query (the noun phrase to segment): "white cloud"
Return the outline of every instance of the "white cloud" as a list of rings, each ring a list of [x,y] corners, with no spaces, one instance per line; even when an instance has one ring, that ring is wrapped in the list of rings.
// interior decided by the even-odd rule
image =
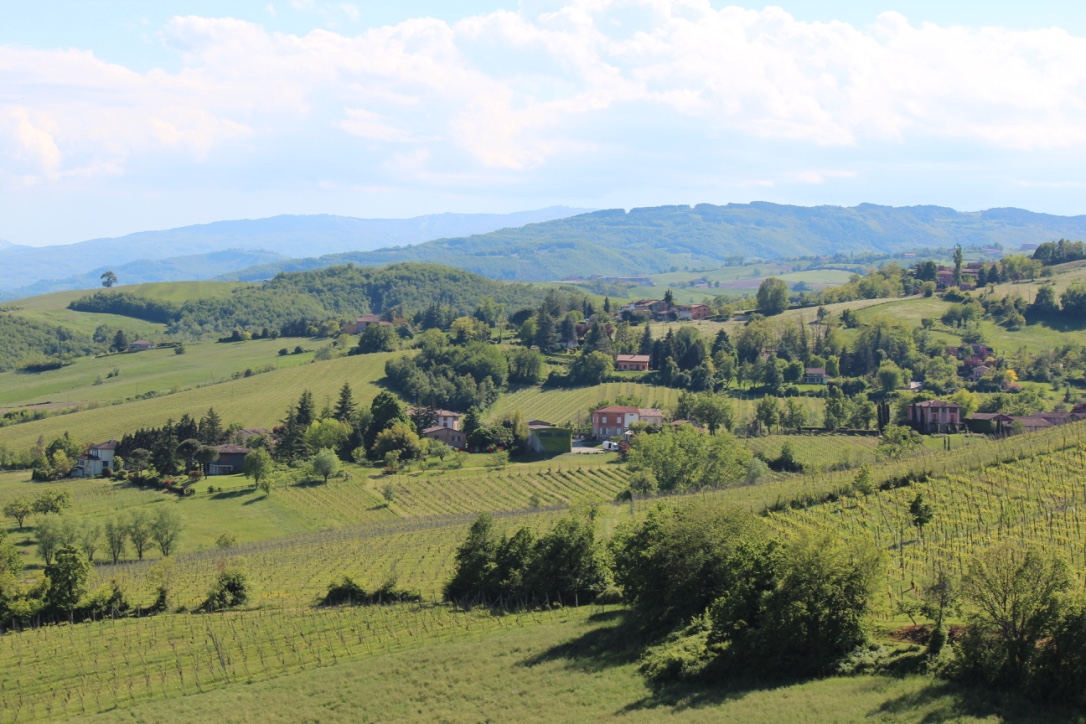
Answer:
[[[1032,151],[1083,147],[1086,142],[1086,40],[1057,29],[1019,31],[913,24],[898,13],[884,13],[869,27],[799,21],[780,9],[713,8],[707,0],[573,0],[527,4],[521,13],[499,11],[454,23],[418,18],[351,37],[320,29],[302,36],[279,33],[239,20],[179,16],[164,29],[162,37],[184,57],[182,70],[137,72],[82,52],[0,48],[0,147],[10,176],[47,181],[72,173],[116,173],[136,160],[166,155],[198,162],[223,151],[302,134],[342,146],[361,141],[384,144],[385,168],[426,179],[526,173],[554,162],[624,149],[652,151],[671,132],[711,146],[721,134],[821,148],[859,149],[868,144],[956,143],[982,148]],[[778,180],[817,184],[852,172],[807,170],[779,174]],[[361,17],[357,5],[342,2],[338,8],[352,20]],[[291,0],[297,9],[314,10],[314,0]]]

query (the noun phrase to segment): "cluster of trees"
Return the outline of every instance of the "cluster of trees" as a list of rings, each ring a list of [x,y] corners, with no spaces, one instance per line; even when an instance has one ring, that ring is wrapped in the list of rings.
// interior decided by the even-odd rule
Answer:
[[[170,475],[201,469],[216,461],[220,455],[214,448],[231,440],[241,425],[224,426],[220,416],[212,407],[197,421],[186,413],[176,423],[170,419],[160,428],[139,429],[122,437],[115,451],[115,455],[121,462],[115,462],[115,467],[124,467],[142,476]],[[250,440],[248,444],[261,444]]]
[[[139,560],[143,560],[145,553],[156,546],[165,557],[175,553],[185,526],[184,518],[172,507],[161,507],[152,514],[143,509],[138,509],[127,515],[110,517],[102,524],[86,518],[80,520],[58,515],[44,515],[36,522],[35,533],[39,555],[48,566],[57,552],[65,547],[74,547],[84,553],[88,561],[93,562],[98,552],[103,551],[114,564],[125,558],[129,544]]]
[[[0,312],[0,372],[20,368],[32,363],[46,359],[58,359],[65,360],[102,351],[102,347],[87,335],[59,326],[50,325],[27,319],[15,314]]]
[[[388,360],[385,370],[388,383],[407,397],[422,404],[462,411],[474,406],[487,407],[495,401],[500,391],[508,385],[534,385],[541,380],[544,369],[544,358],[539,352],[527,348],[508,351],[485,342],[472,340],[459,344],[450,341],[446,335],[431,329],[418,337],[419,354]]]
[[[992,264],[981,264],[976,277],[976,285],[978,289],[991,284],[1014,282],[1030,279],[1034,279],[1041,275],[1044,264],[1039,259],[1018,255],[1009,255]]]
[[[483,514],[476,519],[456,553],[454,574],[444,587],[444,596],[447,601],[464,604],[480,603],[510,607],[544,605],[551,602],[569,605],[593,602],[607,587],[610,579],[604,550],[595,533],[596,510],[568,513],[545,534],[538,536],[528,527],[519,528],[512,535],[500,534],[491,515]]]
[[[69,505],[65,494],[46,492],[32,503],[22,499],[10,502],[5,508],[5,514],[17,519],[21,528],[30,514],[37,516],[35,529],[38,551],[45,565],[43,578],[28,587],[21,583],[22,557],[4,532],[0,532],[0,622],[49,619],[80,620],[84,618],[126,614],[131,609],[116,580],[107,588],[88,596],[88,582],[96,553],[104,549],[115,563],[123,557],[129,541],[141,560],[145,551],[155,544],[165,557],[176,551],[184,526],[184,520],[173,507],[161,507],[153,515],[141,508],[126,516],[110,518],[102,525],[90,519],[76,520],[59,514]]]
[[[1062,238],[1056,242],[1047,242],[1039,244],[1032,257],[1046,266],[1050,266],[1078,260],[1086,259],[1086,244],[1080,241],[1074,242]]]
[[[963,636],[956,648],[952,675],[968,683],[980,684],[999,690],[1016,690],[1036,699],[1078,707],[1086,706],[1086,691],[1081,684],[1086,677],[1086,603],[1065,560],[1053,553],[1013,543],[1003,543],[981,554],[972,561],[959,589],[945,575],[935,578],[928,599],[939,600],[938,611],[954,610],[960,602],[967,604],[970,612]],[[936,633],[942,629],[941,615],[935,622]],[[940,645],[946,637],[940,634],[932,639]]]
[[[179,305],[143,297],[128,291],[104,290],[72,302],[71,309],[120,314],[169,325],[169,334],[192,336],[255,333],[264,329],[287,336],[335,335],[341,330],[341,322],[368,312],[411,323],[418,329],[449,328],[456,317],[472,313],[481,306],[489,309],[536,303],[544,294],[532,286],[499,282],[458,269],[429,264],[405,263],[381,267],[337,266],[313,271],[282,273],[264,284],[239,286],[229,297],[194,299]],[[489,324],[496,325],[500,320],[496,318]]]
[[[633,472],[630,482],[631,491],[640,495],[650,495],[659,492],[677,492],[735,485],[744,482],[752,459],[751,453],[743,446],[739,445],[726,428],[726,413],[720,416],[716,434],[707,437],[688,425],[668,426],[656,433],[635,435],[627,455],[628,468]],[[712,405],[714,401],[703,397],[704,404]]]
[[[638,624],[659,640],[661,632],[673,632],[659,645],[646,650],[641,669],[652,678],[721,677],[738,674],[783,677],[820,675],[831,672],[836,662],[867,640],[866,626],[881,574],[881,563],[873,545],[849,547],[834,535],[777,539],[763,518],[705,501],[692,504],[656,507],[643,522],[623,525],[610,542],[614,563],[614,577]]]

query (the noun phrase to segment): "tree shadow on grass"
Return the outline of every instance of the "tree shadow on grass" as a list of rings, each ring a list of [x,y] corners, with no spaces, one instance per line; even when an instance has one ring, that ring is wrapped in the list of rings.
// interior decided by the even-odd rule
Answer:
[[[226,491],[221,491],[216,493],[211,496],[211,500],[221,500],[242,497],[253,494],[256,489],[248,488],[244,488],[240,489],[234,489]]]
[[[608,625],[598,625],[575,638],[524,660],[520,665],[529,667],[552,661],[564,661],[567,667],[589,672],[597,672],[610,668],[636,662],[648,640],[631,622],[627,611],[617,610],[593,614],[586,620],[593,624],[612,624]]]
[[[522,661],[521,666],[529,667],[548,662],[563,662],[566,667],[587,673],[596,673],[612,668],[636,664],[646,647],[659,642],[660,637],[637,626],[625,609],[594,614],[588,618],[588,622],[596,625],[581,635]],[[743,681],[733,681],[726,684],[702,682],[651,685],[651,694],[631,703],[614,713],[618,714],[664,707],[674,711],[719,705],[729,700],[741,698],[752,691],[780,686],[777,682],[772,683]]]
[[[1082,714],[1060,709],[1043,707],[1010,693],[967,687],[944,681],[935,681],[921,689],[887,700],[869,713],[868,717],[881,717],[890,715],[929,724],[938,724],[970,718],[985,719],[996,718],[1003,722],[1016,723],[1082,721]],[[923,710],[928,710],[923,716],[919,716]]]

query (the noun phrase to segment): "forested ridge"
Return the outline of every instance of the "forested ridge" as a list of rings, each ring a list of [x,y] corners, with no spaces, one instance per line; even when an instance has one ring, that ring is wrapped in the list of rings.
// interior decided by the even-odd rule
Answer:
[[[240,329],[280,329],[299,322],[318,323],[333,316],[345,318],[367,313],[409,315],[436,305],[458,315],[470,312],[484,296],[504,305],[531,305],[542,299],[542,292],[529,286],[501,283],[466,271],[430,264],[406,263],[377,268],[346,265],[305,272],[283,273],[262,284],[241,287],[225,298],[191,300],[179,305],[148,299],[119,290],[103,290],[72,302],[70,308],[79,311],[120,314],[167,324],[171,334],[202,335]]]

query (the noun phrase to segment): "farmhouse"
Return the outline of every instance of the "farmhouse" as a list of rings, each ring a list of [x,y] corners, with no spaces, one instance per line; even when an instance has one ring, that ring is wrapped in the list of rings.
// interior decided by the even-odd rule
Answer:
[[[147,340],[136,340],[130,344],[129,349],[133,351],[140,351],[152,349],[155,347],[154,343]]]
[[[465,449],[467,446],[467,438],[465,434],[455,427],[440,425],[436,425],[425,429],[422,432],[423,437],[439,440],[447,445],[456,449]]]
[[[571,452],[572,448],[572,431],[541,420],[528,420],[529,431],[528,446],[534,453],[549,454],[559,454]]]
[[[378,324],[382,326],[391,326],[390,323],[381,321],[378,315],[372,314],[368,314],[357,317],[353,321],[346,324],[343,330],[348,334],[353,334],[362,333],[369,325]]]
[[[679,320],[699,320],[708,319],[711,315],[711,310],[706,304],[692,304],[690,305],[678,305],[676,308]]]
[[[814,384],[823,385],[828,384],[829,378],[825,368],[805,368],[802,384]]]
[[[1002,413],[973,413],[967,420],[968,427],[972,432],[991,434],[1009,434],[1013,432],[1033,432],[1065,424],[1086,420],[1086,409],[1076,408],[1071,411],[1047,412],[1038,412],[1023,416],[1015,416]]]
[[[911,427],[922,433],[945,432],[955,432],[964,428],[964,421],[961,416],[962,408],[956,403],[939,400],[930,400],[919,402],[913,402],[908,407],[908,421]]]
[[[609,406],[592,412],[592,433],[595,438],[602,439],[620,435],[631,425],[637,422],[646,422],[650,424],[659,425],[663,424],[663,414],[659,409],[651,408],[640,408],[629,406]]]
[[[631,370],[640,371],[648,371],[651,357],[648,355],[636,355],[620,354],[616,356],[616,369],[622,371],[627,371]]]
[[[456,412],[440,409],[434,410],[435,418],[434,427],[445,427],[454,430],[459,430],[461,414]],[[406,413],[410,416],[414,416],[417,408],[408,408]]]
[[[113,470],[113,463],[118,442],[113,439],[107,442],[91,446],[86,454],[79,457],[71,473],[72,477],[95,477],[100,475],[107,469]]]
[[[208,475],[225,475],[240,472],[246,458],[251,451],[248,447],[235,444],[223,444],[214,448],[219,454],[219,458],[214,462],[208,465]]]

